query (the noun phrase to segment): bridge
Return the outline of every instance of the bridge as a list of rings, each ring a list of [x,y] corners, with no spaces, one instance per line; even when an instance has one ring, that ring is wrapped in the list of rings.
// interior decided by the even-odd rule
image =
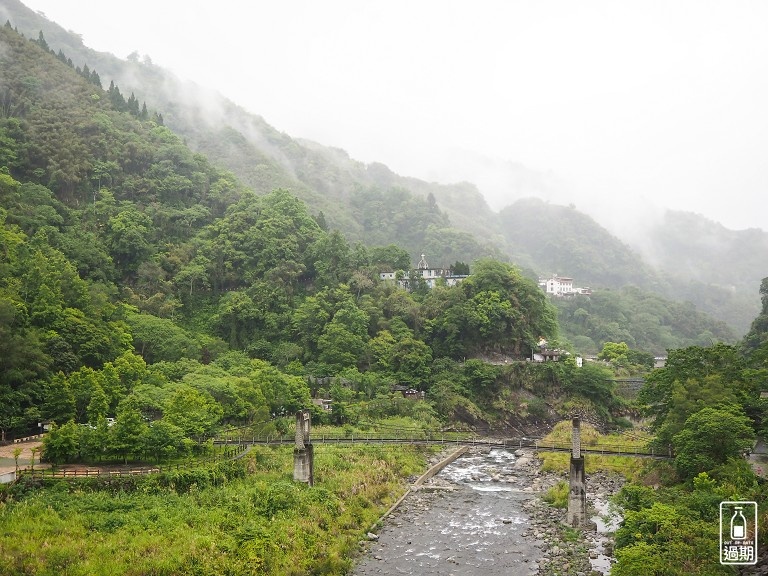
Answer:
[[[298,430],[303,444],[320,445],[378,444],[385,445],[433,445],[510,450],[531,449],[535,451],[572,453],[572,443],[568,441],[556,441],[524,436],[504,438],[482,437],[466,433],[416,429],[390,428],[378,425],[379,431],[345,433],[341,430],[336,433],[321,430],[313,434],[310,443],[308,430]],[[297,446],[297,435],[295,430],[280,434],[262,435],[247,435],[245,429],[229,431],[228,435],[213,439],[213,444],[222,448],[221,453],[200,461],[164,466],[157,465],[109,471],[98,468],[84,467],[72,470],[19,470],[21,475],[46,478],[109,477],[131,476],[164,472],[208,464],[223,460],[233,460],[243,457],[253,446]],[[601,445],[581,445],[581,453],[605,456],[627,456],[631,457],[670,460],[675,456],[671,451],[660,451],[651,447],[617,443]],[[625,437],[632,438],[631,433],[624,433]]]
[[[314,443],[310,439],[311,416],[309,410],[301,410],[296,413],[295,429],[293,437],[284,434],[258,439],[254,436],[247,442],[251,447],[257,444],[268,445],[292,445],[294,465],[293,480],[313,486],[314,451],[317,444],[365,443],[370,444],[455,444],[462,447],[453,453],[458,455],[469,446],[480,446],[484,448],[520,449],[525,448],[541,451],[561,451],[570,453],[570,461],[567,524],[574,527],[587,526],[587,482],[585,460],[586,453],[616,456],[625,456],[651,458],[671,458],[673,454],[656,454],[653,447],[638,446],[638,441],[632,444],[598,445],[596,440],[582,449],[581,442],[581,425],[579,417],[572,417],[571,442],[522,437],[501,439],[453,436],[447,440],[442,432],[439,439],[431,436],[430,432],[422,430],[408,438],[390,434],[367,432],[355,438],[351,429],[346,429],[344,436],[335,435],[327,437],[321,433]],[[238,447],[243,446],[244,438],[231,439]]]
[[[616,384],[616,392],[630,398],[635,398],[645,383],[645,379],[642,377],[626,377],[624,378],[614,378],[609,380]]]
[[[400,436],[378,433],[360,433],[351,435],[317,434],[312,436],[312,445],[375,444],[452,445],[506,450],[531,449],[538,451],[561,452],[571,452],[572,448],[571,442],[545,440],[540,438],[517,437],[513,438],[494,438],[449,436],[438,434],[429,434],[406,436]],[[675,456],[669,451],[660,451],[651,447],[640,447],[629,444],[608,444],[610,445],[581,446],[581,453],[609,456],[627,456],[657,459],[671,459]],[[280,434],[276,435],[228,438],[214,440],[214,445],[235,445],[256,446],[295,445],[295,438],[293,434]]]

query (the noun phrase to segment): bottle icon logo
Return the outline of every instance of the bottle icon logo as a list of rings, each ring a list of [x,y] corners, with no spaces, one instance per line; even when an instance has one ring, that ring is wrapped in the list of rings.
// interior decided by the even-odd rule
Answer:
[[[736,540],[742,540],[746,538],[746,520],[742,512],[743,508],[736,505],[735,510],[730,522],[730,531],[731,539]]]
[[[748,501],[725,501],[720,503],[720,563],[724,565],[753,565],[757,563],[757,537],[758,533],[757,518],[757,503]]]

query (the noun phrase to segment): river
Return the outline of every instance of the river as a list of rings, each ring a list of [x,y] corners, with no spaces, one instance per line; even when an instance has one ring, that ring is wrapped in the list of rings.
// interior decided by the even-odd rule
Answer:
[[[543,542],[535,540],[529,531],[529,518],[523,507],[524,502],[533,498],[532,477],[525,458],[517,458],[509,451],[493,450],[486,454],[475,453],[465,456],[446,467],[431,485],[410,494],[386,522],[353,572],[353,576],[395,575],[486,576],[534,576],[537,572]]]

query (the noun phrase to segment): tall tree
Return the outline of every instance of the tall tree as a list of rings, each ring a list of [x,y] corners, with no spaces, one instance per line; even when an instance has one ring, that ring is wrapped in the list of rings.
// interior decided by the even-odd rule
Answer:
[[[673,439],[675,454],[675,466],[684,478],[691,478],[701,472],[710,471],[716,467],[727,462],[729,458],[740,458],[744,451],[752,447],[755,437],[750,421],[739,407],[731,405],[721,408],[705,408],[690,416],[686,421],[682,429]]]
[[[168,399],[165,406],[165,418],[167,422],[180,428],[187,437],[200,440],[212,433],[223,414],[223,409],[208,393],[202,392],[186,385],[181,385]]]

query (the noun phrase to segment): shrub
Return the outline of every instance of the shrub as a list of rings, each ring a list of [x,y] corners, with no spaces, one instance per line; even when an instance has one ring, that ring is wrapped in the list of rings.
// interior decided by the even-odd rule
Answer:
[[[568,504],[569,486],[568,482],[562,480],[548,489],[546,493],[543,495],[542,499],[550,505],[556,508],[567,508]]]

